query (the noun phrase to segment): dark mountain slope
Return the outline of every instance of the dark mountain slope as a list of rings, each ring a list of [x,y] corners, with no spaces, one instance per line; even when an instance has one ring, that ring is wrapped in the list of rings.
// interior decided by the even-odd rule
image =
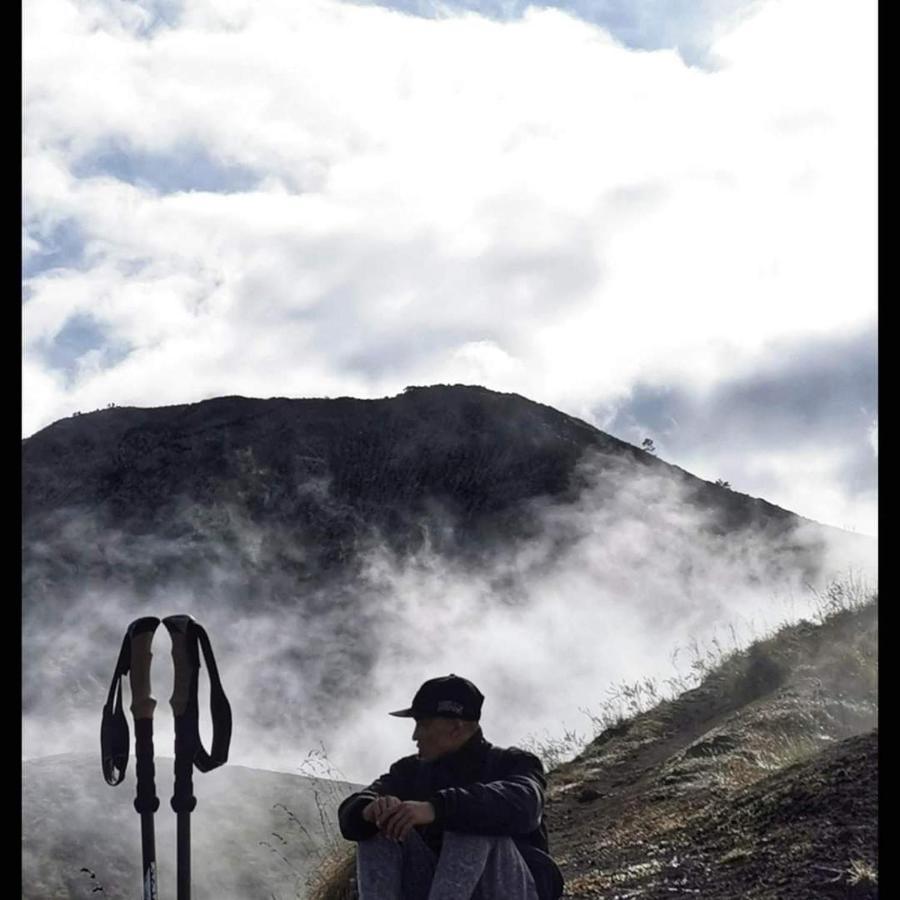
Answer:
[[[233,397],[158,409],[114,408],[61,420],[23,442],[23,512],[26,578],[62,586],[71,581],[72,569],[103,579],[122,574],[122,562],[147,558],[146,536],[191,548],[191,555],[155,551],[153,566],[133,567],[131,587],[139,589],[152,579],[196,576],[220,544],[241,555],[248,571],[289,573],[302,580],[346,573],[358,554],[374,537],[403,554],[427,545],[440,552],[482,558],[500,544],[532,536],[540,529],[536,500],[571,503],[590,485],[598,502],[611,499],[624,482],[650,473],[678,492],[683,502],[704,512],[704,526],[721,535],[752,527],[784,542],[802,519],[769,503],[703,481],[581,421],[515,395],[500,394],[476,387],[412,388],[392,399],[261,400]],[[77,558],[46,552],[47,534],[63,535],[74,519],[89,529]],[[114,558],[92,553],[89,545],[112,533],[126,535],[126,544]],[[242,546],[241,526],[259,527],[265,532],[254,561]],[[804,563],[815,567],[816,543],[835,530],[819,527],[804,536]]]
[[[40,753],[71,747],[60,723],[94,715],[112,668],[109,657],[128,621],[138,616],[191,612],[215,632],[230,677],[247,689],[245,704],[259,729],[289,728],[283,746],[311,734],[325,738],[371,689],[366,679],[380,663],[419,641],[429,624],[406,613],[422,595],[440,607],[446,586],[471,605],[471,623],[498,607],[553,602],[595,620],[597,608],[639,607],[637,615],[660,620],[652,602],[675,624],[728,591],[732,598],[785,577],[815,581],[836,538],[871,556],[872,541],[817,525],[759,499],[708,483],[550,407],[476,387],[414,388],[387,400],[260,400],[232,397],[157,409],[111,408],[57,422],[23,442],[23,707],[58,732],[40,743]],[[587,579],[560,592],[576,572]]]

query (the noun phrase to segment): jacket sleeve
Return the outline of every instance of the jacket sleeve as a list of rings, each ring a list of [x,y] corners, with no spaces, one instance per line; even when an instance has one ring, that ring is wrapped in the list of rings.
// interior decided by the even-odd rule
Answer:
[[[436,819],[445,829],[474,834],[511,835],[527,834],[538,828],[542,820],[546,782],[542,764],[535,755],[515,749],[505,762],[503,775],[497,780],[438,790],[430,799],[435,809]]]
[[[363,819],[362,812],[367,805],[378,797],[389,795],[399,796],[401,779],[397,770],[399,763],[395,763],[387,774],[382,775],[366,788],[347,797],[339,806],[338,815],[340,830],[344,839],[356,841],[368,839],[378,832],[377,826]]]

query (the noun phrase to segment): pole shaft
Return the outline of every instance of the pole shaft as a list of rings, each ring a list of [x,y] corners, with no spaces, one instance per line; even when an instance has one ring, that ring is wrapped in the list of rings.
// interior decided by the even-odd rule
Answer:
[[[152,719],[137,719],[135,723],[135,754],[136,760],[137,794],[134,805],[141,818],[143,900],[157,900],[154,818],[154,814],[160,803],[155,792],[155,773]]]
[[[175,721],[174,790],[171,805],[177,816],[177,900],[190,900],[191,878],[190,814],[196,806],[196,799],[193,795],[193,769],[199,735],[197,728],[197,678],[199,670],[199,654],[195,621],[190,615],[169,616],[163,621],[172,639],[172,655],[174,667],[173,691],[170,701]]]
[[[191,882],[191,857],[190,812],[185,811],[177,813],[177,900],[190,900]]]
[[[143,863],[142,867],[143,883],[143,900],[157,900],[158,896],[155,854],[155,837],[153,812],[141,814],[142,857]]]

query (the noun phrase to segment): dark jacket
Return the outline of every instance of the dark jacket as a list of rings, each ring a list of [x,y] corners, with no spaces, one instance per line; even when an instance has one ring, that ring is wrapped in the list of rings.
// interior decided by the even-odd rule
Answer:
[[[423,761],[414,755],[401,759],[367,788],[345,799],[338,810],[341,833],[348,840],[359,841],[374,836],[379,829],[362,818],[362,810],[378,796],[393,795],[402,800],[430,801],[437,815],[434,822],[419,829],[424,841],[439,855],[444,830],[474,834],[511,836],[531,872],[541,900],[557,900],[563,889],[562,875],[548,852],[547,828],[543,821],[544,794],[546,783],[542,764],[536,756],[516,748],[498,748],[486,741],[480,730],[458,750],[433,761]]]

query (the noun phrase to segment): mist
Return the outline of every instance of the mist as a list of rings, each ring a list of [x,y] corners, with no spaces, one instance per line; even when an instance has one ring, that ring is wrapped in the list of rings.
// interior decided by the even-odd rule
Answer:
[[[71,572],[63,603],[35,577],[27,582],[23,636],[24,758],[66,752],[97,753],[99,785],[99,719],[125,628],[137,616],[190,613],[208,630],[235,720],[229,763],[298,774],[311,753],[324,754],[333,776],[364,784],[385,770],[392,761],[413,751],[411,722],[386,715],[408,705],[422,680],[453,671],[474,681],[485,695],[482,723],[487,739],[504,746],[571,729],[589,731],[585,710],[598,709],[611,685],[647,677],[663,680],[676,671],[677,656],[694,640],[702,644],[719,635],[746,644],[782,622],[810,616],[816,602],[814,589],[850,572],[874,579],[874,546],[830,530],[828,546],[812,523],[796,527],[790,537],[762,531],[717,532],[707,513],[690,504],[671,477],[630,467],[626,477],[599,480],[596,457],[580,466],[584,489],[574,504],[536,499],[531,506],[537,526],[528,537],[485,548],[477,564],[445,552],[437,530],[448,525],[440,517],[424,522],[426,540],[416,552],[402,555],[374,534],[347,578],[300,586],[281,571],[248,576],[248,564],[258,564],[270,546],[292,546],[299,558],[308,552],[297,535],[262,528],[231,512],[229,539],[199,553],[183,540],[110,533],[89,516],[69,516],[46,540],[40,556],[58,563],[77,547],[109,563],[110,581]],[[154,642],[153,690],[159,704],[154,723],[157,754],[171,755],[174,738],[168,702],[173,682],[168,636],[160,627]],[[162,574],[151,591],[129,587],[128,570],[157,567]],[[205,671],[200,675],[201,733],[209,747],[208,684]],[[816,566],[795,552],[800,546],[818,554]]]

